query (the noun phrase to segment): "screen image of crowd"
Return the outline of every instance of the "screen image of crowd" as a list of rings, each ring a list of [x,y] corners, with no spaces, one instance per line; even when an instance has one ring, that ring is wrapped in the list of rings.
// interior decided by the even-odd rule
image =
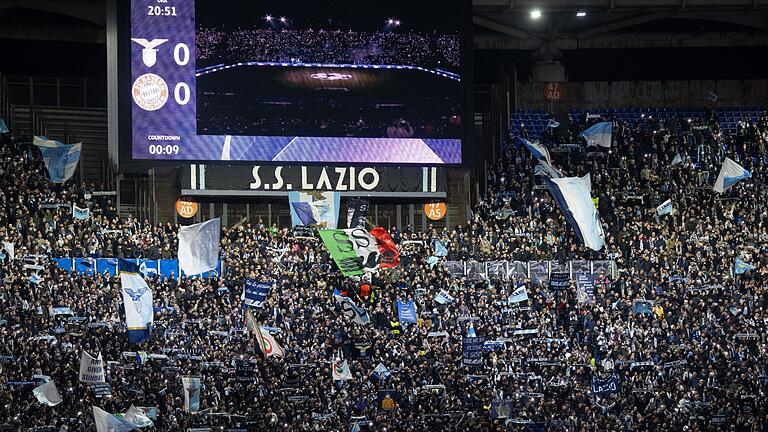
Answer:
[[[440,16],[423,12],[424,5],[383,8],[410,14],[402,19],[385,19],[379,9],[361,11],[353,17],[348,9],[360,8],[353,3],[331,4],[308,11],[294,11],[289,18],[268,15],[269,6],[261,5],[260,13],[249,21],[239,17],[220,17],[211,13],[210,5],[198,4],[195,43],[197,78],[197,130],[200,135],[312,136],[386,138],[462,138],[461,118],[464,110],[464,95],[460,80],[462,73],[461,27],[454,25],[455,3],[444,2]],[[239,3],[240,12],[249,16],[254,12]]]
[[[214,28],[198,28],[196,34],[196,49],[197,67],[246,61],[270,62],[375,65],[401,65],[443,69],[458,73],[461,67],[461,55],[460,38],[458,34],[448,34],[382,31],[371,32],[343,30],[305,29],[266,29],[262,28],[240,29],[228,31]]]
[[[488,167],[487,187],[465,223],[445,228],[387,228],[401,254],[398,266],[373,272],[370,282],[342,276],[322,242],[296,237],[289,227],[268,226],[258,219],[221,231],[220,255],[226,271],[203,278],[143,276],[153,293],[155,325],[148,341],[137,345],[128,342],[120,279],[115,274],[70,273],[50,263],[54,257],[176,258],[178,226],[120,217],[109,197],[89,195],[98,185],[51,184],[37,149],[25,138],[4,136],[0,148],[0,237],[3,243],[0,278],[0,430],[94,431],[93,405],[111,413],[125,413],[132,405],[157,408],[150,430],[167,431],[207,428],[216,431],[324,430],[346,431],[501,430],[530,431],[764,431],[768,427],[766,314],[768,137],[768,117],[742,121],[734,135],[722,132],[715,111],[708,111],[694,134],[684,118],[612,120],[613,144],[609,149],[581,146],[564,154],[553,151],[553,164],[573,177],[591,174],[591,189],[605,234],[605,247],[596,252],[583,246],[534,172],[535,161],[527,150],[510,143],[504,156]],[[454,263],[550,262],[550,269],[569,262],[613,260],[616,270],[593,273],[593,298],[583,302],[575,278],[557,276],[559,290],[542,278],[461,275]],[[78,381],[81,352],[102,357],[111,396],[97,398],[91,386]],[[726,157],[739,163],[753,175],[718,195],[711,188]],[[246,312],[254,314],[284,350],[284,356],[264,356],[255,336],[246,331]],[[244,308],[241,297],[246,277],[274,284],[261,308]],[[31,393],[41,375],[49,376],[60,392],[61,403],[49,408]],[[543,141],[553,148],[588,127],[583,118],[575,118],[570,130],[548,129]],[[350,320],[334,297],[335,290],[369,312],[370,324]],[[200,377],[198,413],[186,412],[183,377]],[[396,304],[412,302],[414,322],[400,322]],[[73,219],[70,204],[91,209],[88,219]],[[657,215],[657,207],[669,198],[675,205],[671,214]]]

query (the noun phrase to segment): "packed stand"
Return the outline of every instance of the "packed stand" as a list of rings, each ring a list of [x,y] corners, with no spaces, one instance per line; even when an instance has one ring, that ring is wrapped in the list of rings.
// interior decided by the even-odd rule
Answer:
[[[197,58],[200,65],[248,61],[270,62],[382,65],[404,65],[446,69],[458,72],[460,65],[460,49],[459,36],[455,34],[434,35],[409,32],[404,33],[388,32],[366,32],[314,29],[297,30],[241,29],[229,32],[215,29],[203,28],[197,30],[196,37]]]
[[[605,230],[606,247],[597,253],[582,246],[534,172],[529,152],[513,147],[488,170],[487,190],[468,223],[448,229],[390,231],[395,241],[422,240],[415,250],[402,250],[400,266],[376,272],[368,283],[341,276],[320,242],[294,238],[291,231],[254,222],[223,230],[221,248],[226,274],[209,278],[147,278],[154,295],[156,326],[148,343],[130,346],[125,333],[119,277],[68,273],[48,262],[47,256],[174,257],[177,228],[120,218],[111,201],[94,199],[89,221],[73,221],[68,208],[50,209],[43,204],[85,202],[88,191],[73,184],[61,188],[47,183],[42,163],[30,144],[4,139],[1,150],[0,239],[14,244],[16,257],[39,253],[42,281],[34,283],[24,261],[5,256],[0,267],[0,384],[0,421],[10,429],[50,425],[67,430],[93,430],[92,405],[113,413],[124,413],[131,404],[158,408],[154,431],[177,431],[192,427],[254,430],[349,430],[353,420],[361,430],[561,430],[569,431],[704,430],[767,430],[766,317],[766,165],[758,141],[767,128],[763,117],[753,133],[733,142],[721,139],[714,119],[700,119],[709,129],[695,140],[677,122],[662,120],[643,126],[616,123],[611,150],[555,152],[555,163],[570,176],[590,174],[592,189]],[[442,261],[565,261],[614,259],[618,274],[597,274],[593,303],[578,301],[573,281],[565,292],[553,293],[546,284],[526,279],[473,281],[451,276]],[[247,331],[240,297],[245,277],[276,281],[265,307],[254,312],[285,349],[285,358],[264,357]],[[104,356],[113,396],[97,400],[89,387],[77,381],[81,350]],[[719,196],[710,190],[725,155],[740,162],[753,176]],[[35,375],[49,375],[60,390],[63,402],[51,408],[38,404],[29,386],[9,384],[29,381]],[[470,332],[502,343],[485,352],[479,368],[463,367],[462,339]],[[202,376],[201,414],[186,414],[180,376]],[[332,294],[336,289],[370,312],[372,324],[362,326],[345,318]],[[396,300],[414,299],[418,312],[418,324],[397,324]],[[616,376],[622,383],[618,392],[600,397],[592,394],[592,377]],[[353,380],[333,381],[330,364],[341,357],[348,361]],[[49,310],[63,305],[87,320],[75,324]],[[516,307],[506,300],[521,283],[526,287],[529,299]],[[237,363],[255,362],[253,379],[237,380]],[[493,400],[510,402],[508,419],[491,416]],[[651,313],[632,313],[635,298],[654,301]],[[396,403],[383,410],[378,390],[395,390]],[[121,353],[140,351],[168,356],[143,362]],[[732,271],[737,256],[757,268],[739,276]],[[433,239],[447,244],[447,255],[434,265]],[[676,211],[659,218],[655,208],[670,197]],[[442,305],[434,300],[440,289],[450,293],[454,301]],[[390,370],[387,379],[371,376],[380,362]],[[514,334],[518,329],[538,329],[535,336]],[[372,346],[361,358],[360,340]],[[670,166],[678,152],[685,162]],[[571,125],[576,134],[587,125]]]

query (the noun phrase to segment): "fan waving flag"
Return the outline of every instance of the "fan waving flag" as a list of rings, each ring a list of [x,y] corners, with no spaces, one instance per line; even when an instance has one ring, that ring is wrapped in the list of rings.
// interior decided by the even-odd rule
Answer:
[[[600,122],[581,132],[580,136],[584,138],[587,142],[587,146],[592,146],[611,147],[612,139],[612,122]]]
[[[316,225],[322,228],[331,229],[337,228],[337,223],[340,205],[340,196],[339,192],[324,192],[317,194],[313,194],[293,191],[288,193],[289,204],[292,223],[293,226],[309,226]]]
[[[96,430],[96,432],[128,432],[136,428],[137,426],[125,420],[120,419],[113,414],[105,411],[100,408],[93,406],[92,408]]]
[[[517,137],[518,143],[522,145],[527,149],[528,149],[534,158],[540,161],[545,162],[551,166],[551,157],[548,149],[544,145],[537,143],[533,143],[521,137]]]
[[[574,230],[580,241],[593,250],[599,250],[603,248],[605,242],[605,238],[598,214],[588,188],[583,178],[575,177],[567,177],[556,179],[544,179],[549,190],[569,224]]]
[[[358,198],[350,198],[347,205],[348,206],[347,217],[347,227],[350,228],[364,227],[368,213],[370,203],[366,200]]]
[[[726,157],[718,177],[713,188],[713,190],[719,193],[722,193],[729,188],[741,180],[751,177],[751,173],[734,161],[727,157]]]
[[[734,267],[734,271],[736,275],[740,275],[746,273],[744,272],[755,270],[756,267],[752,264],[745,262],[740,257],[736,257]]]
[[[33,139],[33,144],[38,147],[42,155],[43,160],[49,173],[51,182],[58,183],[63,183],[70,179],[74,174],[79,162],[81,151],[81,143],[68,145],[54,140],[50,140],[43,136],[35,136]]]
[[[399,263],[399,252],[393,240],[387,231],[381,227],[376,227],[370,231],[371,235],[376,239],[380,254],[380,258],[379,267],[385,268],[396,267]]]
[[[342,361],[337,361],[333,362],[332,367],[332,376],[334,381],[349,380],[353,379],[350,369],[346,360]]]
[[[62,402],[62,400],[54,381],[49,381],[37,387],[32,392],[39,402],[48,406],[55,406]]]
[[[673,204],[670,198],[663,203],[656,208],[657,215],[660,216],[672,213],[673,209]]]
[[[2,118],[0,118],[0,135],[10,132],[6,124]]]
[[[219,249],[221,226],[220,219],[216,218],[206,222],[180,227],[178,234],[178,256],[179,268],[187,275],[198,275],[216,269],[219,261]]]
[[[256,335],[259,348],[266,357],[275,356],[280,357],[284,357],[285,353],[282,347],[281,347],[270,333],[262,328],[261,324],[256,321],[250,308],[245,312],[245,324],[249,331]]]
[[[126,317],[126,323],[129,342],[134,343],[141,343],[149,339],[150,334],[153,321],[153,301],[152,292],[143,278],[139,273],[139,268],[138,264],[130,262],[124,259],[119,259],[118,265]]]
[[[243,293],[241,297],[244,306],[251,307],[262,307],[273,285],[273,282],[260,282],[254,279],[246,279],[244,284]]]
[[[417,323],[417,313],[415,304],[413,300],[411,300],[404,302],[398,299],[396,303],[398,314],[398,321],[404,323]]]
[[[341,307],[345,316],[358,324],[366,324],[370,323],[370,316],[364,308],[357,306],[350,298],[339,295],[334,295],[335,300]]]

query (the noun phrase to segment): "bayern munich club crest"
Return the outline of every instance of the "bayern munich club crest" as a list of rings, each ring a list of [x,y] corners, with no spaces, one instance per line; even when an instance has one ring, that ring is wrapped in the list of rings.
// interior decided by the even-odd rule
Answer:
[[[141,108],[147,111],[154,111],[161,108],[168,101],[169,91],[167,84],[159,75],[148,73],[138,77],[134,83],[132,89],[133,98],[136,104]]]

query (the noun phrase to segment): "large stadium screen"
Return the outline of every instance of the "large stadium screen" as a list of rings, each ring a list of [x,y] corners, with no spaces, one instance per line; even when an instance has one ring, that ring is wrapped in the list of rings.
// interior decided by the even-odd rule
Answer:
[[[391,0],[379,2],[352,0],[304,1],[244,0],[132,0],[130,23],[132,151],[133,159],[258,161],[322,163],[461,164],[467,105],[467,39],[470,28],[465,0]]]

